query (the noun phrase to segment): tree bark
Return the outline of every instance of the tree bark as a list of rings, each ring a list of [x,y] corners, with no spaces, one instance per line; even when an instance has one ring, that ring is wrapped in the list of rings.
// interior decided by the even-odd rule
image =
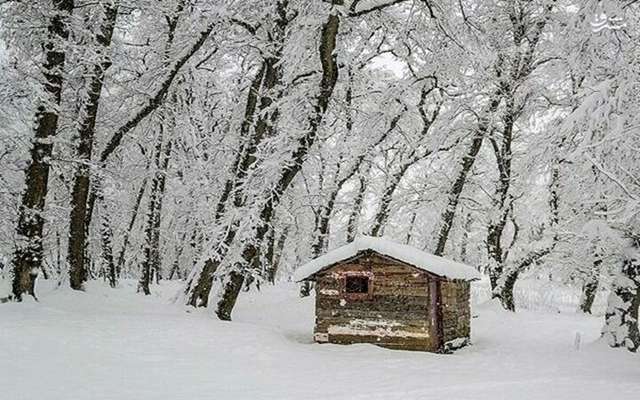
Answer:
[[[515,4],[509,11],[509,18],[512,24],[513,46],[517,49],[521,48],[525,40],[529,46],[518,52],[510,62],[511,68],[507,75],[503,69],[505,62],[504,58],[500,53],[496,70],[497,89],[490,98],[488,110],[483,114],[466,155],[462,159],[460,171],[449,192],[447,205],[441,216],[434,254],[443,255],[450,231],[453,224],[458,203],[469,174],[484,140],[491,129],[490,117],[495,114],[503,98],[507,100],[507,112],[505,122],[506,127],[505,132],[513,129],[513,114],[514,90],[533,72],[535,65],[533,58],[541,36],[551,15],[552,10],[555,4],[555,0],[545,5],[543,14],[537,21],[524,19],[526,14],[520,5]],[[497,256],[496,240],[492,239],[493,243],[489,245],[491,256]],[[489,234],[497,237],[499,229],[494,232]],[[503,163],[511,159],[503,156]],[[530,26],[525,25],[529,21]],[[495,284],[493,278],[491,284]]]
[[[92,75],[89,79],[87,90],[87,98],[80,111],[81,120],[78,131],[79,144],[77,150],[78,163],[76,167],[71,198],[71,207],[69,231],[69,239],[67,260],[69,264],[69,275],[71,289],[82,290],[87,277],[86,245],[88,232],[88,227],[85,223],[87,219],[87,201],[90,190],[90,165],[95,133],[95,128],[100,100],[106,72],[111,65],[109,53],[118,10],[118,4],[106,2],[104,8],[104,20],[95,39],[98,45],[97,52],[102,57],[102,61],[94,65]]]
[[[270,283],[275,283],[275,278],[277,274],[284,249],[285,244],[288,237],[289,228],[287,226],[279,236],[271,253],[269,268],[267,278]]]
[[[472,214],[467,212],[464,224],[464,228],[462,236],[462,240],[460,254],[460,258],[463,263],[467,263],[468,255],[468,250],[470,239],[469,241],[469,236],[473,222]]]
[[[546,256],[551,253],[555,246],[556,241],[554,240],[550,246],[538,250],[532,251],[508,269],[503,272],[499,280],[496,288],[493,292],[493,298],[498,298],[505,310],[515,312],[514,288],[520,273],[524,271],[532,265],[538,263]]]
[[[625,348],[635,353],[640,347],[640,334],[638,322],[640,302],[640,239],[635,238],[632,245],[624,259],[621,271],[617,275],[613,283],[608,302],[608,307],[605,316],[605,325],[602,331],[602,335],[610,346],[616,348]]]
[[[279,203],[281,197],[301,169],[307,154],[317,137],[318,131],[326,113],[338,79],[339,71],[335,51],[340,22],[340,15],[331,13],[322,28],[319,51],[320,59],[322,66],[322,76],[320,84],[320,91],[315,101],[314,112],[309,118],[309,127],[304,136],[299,139],[298,146],[292,156],[292,163],[286,165],[281,174],[280,178],[260,214],[261,224],[257,230],[253,240],[248,241],[243,247],[242,260],[234,266],[225,282],[224,289],[216,308],[216,313],[221,320],[229,320],[238,295],[242,287],[246,272],[259,266],[261,243],[265,236],[274,213],[275,208]]]
[[[117,287],[119,276],[119,272],[114,261],[113,252],[113,233],[110,220],[106,208],[102,216],[100,234],[101,232],[102,256],[103,261],[102,265],[107,274],[107,277],[110,287],[114,288]]]
[[[499,297],[503,308],[508,311],[515,312],[515,308],[514,291],[515,285],[519,276],[519,271],[516,269],[506,274],[503,284],[501,285],[501,289]]]
[[[401,166],[401,169],[392,175],[383,192],[378,209],[374,217],[374,222],[370,232],[370,236],[380,236],[383,234],[384,228],[388,222],[390,215],[393,196],[397,189],[406,172],[413,163],[408,163]]]
[[[491,217],[487,231],[487,237],[486,241],[488,257],[490,261],[489,268],[490,283],[492,291],[496,289],[498,280],[501,276],[504,269],[504,252],[502,246],[502,236],[507,223],[512,201],[509,197],[512,176],[511,175],[513,130],[515,122],[517,118],[513,96],[510,95],[506,97],[506,108],[503,120],[502,145],[500,146],[494,138],[491,138],[499,173],[499,180],[495,190],[492,207],[495,211],[495,215]]]
[[[446,207],[444,211],[441,215],[439,224],[440,228],[437,237],[437,241],[434,253],[436,255],[443,256],[445,248],[453,222],[461,194],[467,181],[470,172],[481,148],[490,123],[488,119],[484,119],[481,123],[478,130],[474,134],[469,147],[460,164],[460,169],[455,180],[448,193],[448,199]],[[491,101],[490,112],[491,113],[496,111],[500,102],[499,98]]]
[[[128,247],[131,234],[137,218],[138,213],[141,203],[147,184],[147,178],[145,177],[138,191],[134,205],[129,223],[127,229],[124,234],[123,242],[117,260],[117,270],[120,271],[124,268],[126,251]],[[148,164],[146,170],[149,171]]]
[[[580,305],[579,307],[582,312],[585,313],[591,314],[593,305],[597,292],[599,282],[599,278],[600,270],[602,262],[602,258],[596,253],[596,258],[593,263],[592,268],[589,272],[583,285]]]
[[[113,133],[106,146],[101,153],[98,160],[100,164],[105,164],[111,156],[119,147],[125,135],[132,131],[147,117],[154,111],[164,104],[166,96],[172,86],[175,79],[186,64],[203,46],[216,25],[216,23],[210,23],[206,28],[197,35],[197,39],[178,60],[174,63],[156,91],[146,104],[137,111],[134,116],[125,123]],[[96,179],[94,183],[94,188],[89,194],[86,204],[86,208],[85,229],[88,229],[91,222],[98,189],[96,189],[101,183]]]
[[[49,162],[52,152],[53,144],[51,140],[57,133],[59,116],[58,111],[61,102],[65,53],[63,47],[69,36],[66,19],[70,17],[74,7],[73,0],[53,0],[54,11],[47,28],[48,38],[44,44],[45,58],[43,66],[45,82],[44,89],[46,98],[37,108],[35,116],[35,136],[30,154],[30,161],[25,173],[26,187],[22,195],[16,232],[20,240],[13,257],[14,275],[12,286],[12,295],[17,301],[21,301],[24,294],[35,297],[35,281],[43,262],[43,233],[44,219],[42,215],[48,190]]]
[[[392,199],[402,180],[411,166],[434,153],[434,150],[438,152],[446,149],[429,150],[422,152],[419,151],[419,146],[415,146],[400,164],[396,172],[392,173],[389,180],[386,185],[382,195],[378,209],[374,217],[374,223],[370,232],[370,236],[382,236],[385,227],[390,217]],[[440,112],[442,103],[436,99],[436,108],[429,116],[427,112],[427,100],[430,93],[437,89],[437,81],[431,86],[423,86],[421,90],[420,100],[417,107],[422,121],[422,129],[420,133],[420,139],[422,140],[429,136],[433,124]]]
[[[355,238],[358,232],[359,219],[360,215],[363,205],[366,192],[367,184],[367,180],[365,176],[365,172],[361,172],[358,178],[359,182],[359,186],[358,191],[354,200],[353,207],[349,216],[347,227],[347,242],[352,242]]]
[[[230,176],[226,181],[217,205],[214,220],[217,225],[222,221],[226,214],[229,202],[232,201],[234,209],[242,207],[246,201],[246,196],[242,189],[249,171],[256,163],[258,147],[263,140],[273,135],[278,116],[277,110],[266,113],[271,107],[273,103],[281,97],[282,93],[280,89],[283,75],[282,56],[286,28],[290,22],[287,16],[288,1],[278,1],[276,5],[277,16],[270,40],[274,50],[270,57],[263,59],[259,72],[254,78],[250,87],[245,108],[244,119],[240,129],[241,146],[232,165]],[[214,255],[206,260],[202,265],[200,271],[194,270],[185,290],[188,305],[196,307],[207,307],[209,295],[213,284],[214,275],[225,256],[228,249],[235,239],[239,222],[236,217],[232,217],[223,235],[214,246]],[[231,285],[238,279],[231,279]]]
[[[160,132],[156,146],[154,159],[156,172],[152,180],[145,232],[144,254],[141,269],[142,273],[139,283],[139,289],[146,295],[150,295],[150,286],[155,276],[158,281],[161,271],[160,230],[163,201],[165,193],[166,181],[166,176],[171,155],[173,138],[169,138],[166,144],[164,142],[164,130],[167,128],[161,122],[160,127]],[[171,131],[168,135],[173,135],[173,122],[168,127]]]

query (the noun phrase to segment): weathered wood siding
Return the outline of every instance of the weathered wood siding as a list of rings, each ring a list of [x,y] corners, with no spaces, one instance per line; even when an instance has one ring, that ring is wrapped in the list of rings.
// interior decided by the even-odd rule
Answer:
[[[470,336],[470,286],[469,282],[463,281],[444,281],[442,284],[442,305],[444,342],[446,343],[459,339],[464,339],[468,340]],[[462,341],[458,340],[460,345]]]
[[[429,288],[432,277],[426,272],[371,252],[367,252],[350,261],[339,264],[319,273],[316,277],[316,323],[314,334],[315,341],[345,344],[358,343],[372,343],[391,348],[430,351],[437,351],[439,343],[437,337],[434,298]],[[367,274],[370,278],[371,289],[369,294],[355,298],[343,292],[343,280],[345,276],[354,273]]]

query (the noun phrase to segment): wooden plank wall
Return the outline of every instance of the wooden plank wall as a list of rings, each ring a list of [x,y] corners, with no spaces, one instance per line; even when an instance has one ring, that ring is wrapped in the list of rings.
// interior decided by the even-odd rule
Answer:
[[[469,282],[463,281],[444,281],[442,285],[443,319],[444,342],[446,343],[459,339],[464,339],[468,340],[470,337],[470,320],[471,316],[470,307],[470,286]]]
[[[355,343],[372,343],[391,348],[432,351],[437,350],[438,343],[432,321],[433,306],[429,291],[429,274],[375,254],[369,253],[347,263],[337,265],[317,275],[316,292],[316,325],[314,333],[316,341],[346,344]],[[361,273],[370,275],[372,288],[370,295],[355,299],[345,296],[342,292],[342,278],[351,273]]]

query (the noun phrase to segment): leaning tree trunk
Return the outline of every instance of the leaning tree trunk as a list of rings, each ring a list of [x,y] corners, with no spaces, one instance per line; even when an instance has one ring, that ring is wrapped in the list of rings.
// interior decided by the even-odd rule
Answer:
[[[493,297],[499,299],[505,310],[511,311],[515,311],[515,305],[513,292],[518,278],[521,273],[532,265],[538,263],[553,251],[558,242],[558,235],[556,231],[553,236],[550,244],[540,249],[529,252],[524,258],[515,263],[513,267],[502,270],[500,275],[493,290]],[[560,173],[560,163],[557,161],[552,170],[551,180],[549,184],[550,194],[549,204],[551,217],[550,218],[550,226],[555,229],[558,225],[559,221],[559,211],[560,199],[559,195]]]
[[[584,313],[591,314],[593,305],[597,292],[599,281],[600,270],[603,260],[597,252],[596,254],[596,258],[593,263],[592,267],[585,279],[582,289],[582,294],[579,308]]]
[[[509,268],[505,268],[505,270],[498,281],[496,289],[493,292],[493,297],[499,299],[502,305],[505,310],[515,312],[514,289],[520,274],[532,265],[537,264],[545,257],[551,253],[555,247],[557,241],[555,238],[549,246],[536,250],[530,252],[524,257]]]
[[[227,213],[228,203],[232,201],[234,209],[244,206],[246,199],[242,187],[250,170],[257,161],[258,147],[263,141],[273,135],[278,116],[277,106],[273,111],[273,104],[279,100],[283,93],[281,89],[283,72],[282,57],[286,28],[290,21],[287,16],[288,1],[283,0],[276,3],[277,16],[270,37],[270,42],[274,49],[270,56],[263,60],[259,71],[253,80],[248,92],[243,122],[240,127],[241,147],[232,165],[230,176],[225,183],[215,211],[214,221],[219,224]],[[214,246],[214,255],[205,260],[203,264],[194,268],[187,283],[185,293],[187,304],[196,307],[207,307],[214,277],[229,248],[235,239],[239,222],[236,217],[232,217],[223,235]]]
[[[375,213],[373,225],[370,231],[370,236],[381,236],[388,221],[391,214],[391,205],[393,197],[396,191],[410,166],[414,164],[412,163],[407,163],[401,166],[400,170],[391,176],[391,180],[386,185],[376,213]]]
[[[231,320],[231,314],[242,286],[246,273],[260,265],[260,249],[274,214],[274,209],[279,203],[281,197],[302,168],[303,163],[310,149],[317,137],[318,131],[326,113],[338,79],[339,71],[335,51],[340,22],[339,14],[330,14],[327,21],[323,24],[320,41],[319,52],[322,69],[322,76],[320,84],[320,92],[316,98],[313,113],[309,118],[309,127],[306,133],[298,142],[298,146],[292,156],[292,162],[285,166],[275,187],[272,191],[269,199],[264,206],[260,214],[261,222],[253,239],[248,241],[243,247],[241,261],[235,264],[232,269],[223,280],[222,292],[217,303],[216,314],[221,320]]]
[[[339,186],[331,192],[326,203],[322,205],[316,220],[316,226],[314,230],[315,241],[312,246],[312,257],[315,258],[320,256],[327,248],[329,235],[329,225],[337,197],[342,185],[339,182]],[[310,296],[313,286],[312,282],[304,280],[300,286],[300,297],[306,297]],[[338,175],[340,171],[338,168]]]
[[[117,3],[111,4],[105,3],[105,17],[96,39],[98,45],[97,52],[102,57],[102,61],[94,65],[92,75],[87,86],[87,99],[80,112],[81,119],[78,130],[79,142],[77,153],[78,163],[76,167],[71,198],[71,207],[69,231],[68,255],[70,286],[76,290],[82,290],[87,277],[86,245],[89,226],[84,223],[87,219],[87,201],[90,190],[90,165],[95,133],[96,120],[106,71],[111,65],[109,54],[110,47],[117,16]]]
[[[609,298],[602,335],[611,347],[623,347],[633,352],[637,352],[640,347],[640,334],[638,322],[640,302],[640,239],[635,239],[633,246],[625,257],[621,271],[617,275],[612,285],[612,289]]]
[[[177,77],[182,69],[203,46],[217,24],[211,22],[203,31],[199,32],[195,41],[187,50],[169,69],[168,73],[160,83],[158,88],[145,104],[134,115],[115,131],[100,154],[98,160],[100,164],[105,164],[119,147],[126,135],[133,130],[152,113],[162,106],[165,102],[167,95]],[[84,221],[84,228],[86,231],[91,223],[100,182],[97,178],[93,184],[94,188],[89,194],[86,204],[86,217]]]
[[[156,171],[151,184],[150,194],[145,231],[145,235],[144,254],[141,269],[142,273],[139,283],[139,289],[146,295],[150,295],[150,285],[153,280],[154,275],[159,276],[161,269],[160,244],[160,231],[162,208],[166,184],[166,176],[172,149],[172,141],[171,137],[163,147],[164,138],[163,131],[164,127],[160,124],[160,132],[154,156],[155,160]]]
[[[361,172],[358,177],[359,185],[357,193],[353,203],[353,206],[351,210],[347,224],[347,242],[352,242],[355,238],[358,233],[359,224],[360,216],[363,206],[367,187],[367,179],[365,175],[366,172]]]
[[[440,227],[437,238],[437,243],[434,252],[435,255],[443,255],[450,231],[452,226],[460,196],[467,181],[468,174],[469,174],[482,145],[485,134],[485,130],[479,130],[474,136],[467,152],[461,162],[461,168],[456,179],[450,189],[448,195],[448,199],[446,207],[440,218]]]
[[[35,298],[35,283],[37,272],[42,269],[43,257],[43,233],[44,219],[42,215],[48,190],[49,164],[53,146],[52,138],[57,134],[59,116],[58,111],[61,102],[65,53],[63,48],[69,36],[69,32],[65,20],[70,17],[74,7],[74,0],[53,0],[54,9],[47,28],[49,39],[44,43],[45,59],[43,66],[45,82],[44,89],[46,98],[37,108],[35,116],[35,137],[30,154],[30,161],[25,173],[26,187],[22,195],[16,232],[21,241],[18,245],[13,258],[14,274],[12,289],[13,297],[19,302],[25,293]]]
[[[500,287],[499,295],[498,296],[503,308],[508,311],[515,312],[515,306],[514,293],[515,285],[518,279],[519,275],[519,269],[512,270],[514,271],[509,271],[502,277],[503,281]]]
[[[286,242],[288,237],[289,227],[283,229],[276,242],[275,240],[270,251],[268,259],[269,263],[269,268],[267,274],[267,279],[270,283],[275,284],[275,280],[281,261],[284,248]]]
[[[141,203],[147,184],[148,179],[145,177],[138,191],[132,212],[127,229],[124,234],[122,246],[118,255],[116,267],[119,272],[124,268],[126,251],[128,247],[130,239],[131,234],[136,221]],[[148,163],[145,171],[149,171],[149,165]]]
[[[495,113],[498,108],[501,101],[501,97],[497,96],[491,100],[488,111],[480,122],[479,126],[473,136],[469,147],[466,153],[463,157],[460,163],[460,169],[455,180],[448,192],[448,199],[446,207],[440,218],[436,244],[434,254],[439,256],[443,255],[450,231],[452,227],[459,200],[477,156],[482,146],[484,139],[490,128],[490,119],[486,117]]]
[[[503,65],[507,65],[504,59],[499,57],[497,68],[498,89],[491,96],[487,112],[483,114],[468,150],[461,162],[461,167],[457,177],[449,191],[447,205],[440,219],[434,254],[443,255],[450,231],[452,227],[458,203],[469,174],[484,140],[491,128],[490,117],[494,115],[498,109],[502,99],[507,95],[509,104],[513,102],[513,91],[532,73],[535,68],[534,56],[541,36],[551,15],[555,2],[550,2],[545,7],[544,16],[527,27],[523,13],[517,13],[522,10],[515,6],[511,10],[509,17],[513,25],[512,29],[513,43],[514,48],[520,49],[522,44],[526,39],[529,45],[523,52],[518,52],[514,59],[510,60],[511,68],[509,75],[504,75]],[[529,32],[529,37],[525,37],[525,32]],[[513,117],[507,113],[508,118],[513,119]],[[508,119],[504,123],[509,123]]]
[[[229,201],[233,201],[233,207],[242,207],[246,200],[242,190],[242,185],[249,171],[257,160],[256,155],[258,147],[263,140],[272,134],[273,124],[267,123],[264,116],[257,117],[260,122],[256,122],[256,116],[263,113],[273,100],[259,101],[260,94],[272,90],[280,80],[281,70],[272,68],[277,64],[271,59],[265,59],[258,73],[254,78],[248,94],[243,122],[240,128],[240,135],[243,142],[230,171],[231,175],[225,183],[215,211],[214,221],[218,225],[226,215]],[[214,276],[227,251],[235,239],[238,227],[238,220],[232,220],[226,230],[224,234],[215,246],[214,255],[205,260],[200,271],[194,271],[186,287],[187,304],[196,307],[207,307]]]
[[[431,155],[434,151],[427,151],[422,155],[417,148],[413,148],[410,152],[405,160],[401,162],[396,172],[390,175],[390,179],[386,184],[377,210],[373,219],[373,225],[370,231],[370,236],[382,236],[391,214],[391,205],[394,195],[407,172],[415,163]],[[433,123],[439,114],[441,109],[441,103],[437,101],[437,107],[429,116],[427,110],[427,99],[429,94],[436,89],[435,85],[428,88],[425,85],[421,90],[421,94],[418,109],[423,124],[420,136],[421,140],[425,138],[430,134]]]

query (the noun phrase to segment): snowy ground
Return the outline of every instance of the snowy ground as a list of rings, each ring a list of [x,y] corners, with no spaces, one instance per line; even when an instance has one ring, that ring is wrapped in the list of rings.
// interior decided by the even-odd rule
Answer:
[[[133,283],[126,283],[115,291],[95,283],[84,293],[41,288],[41,303],[0,304],[0,399],[23,400],[127,400],[168,399],[172,400],[225,399],[449,399],[453,400],[512,399],[611,399],[640,399],[640,356],[608,348],[597,340],[602,318],[579,315],[570,309],[571,294],[549,298],[539,294],[545,287],[519,291],[518,297],[531,308],[515,314],[504,313],[491,304],[474,305],[473,346],[451,355],[386,350],[372,345],[337,346],[312,344],[313,299],[298,299],[294,285],[284,284],[242,297],[232,323],[219,322],[205,312],[189,312],[167,301],[179,287],[174,284],[163,284],[157,294],[146,298],[135,294]],[[487,292],[480,286],[474,290],[474,303],[482,302]],[[575,345],[576,332],[580,334],[582,345]]]

